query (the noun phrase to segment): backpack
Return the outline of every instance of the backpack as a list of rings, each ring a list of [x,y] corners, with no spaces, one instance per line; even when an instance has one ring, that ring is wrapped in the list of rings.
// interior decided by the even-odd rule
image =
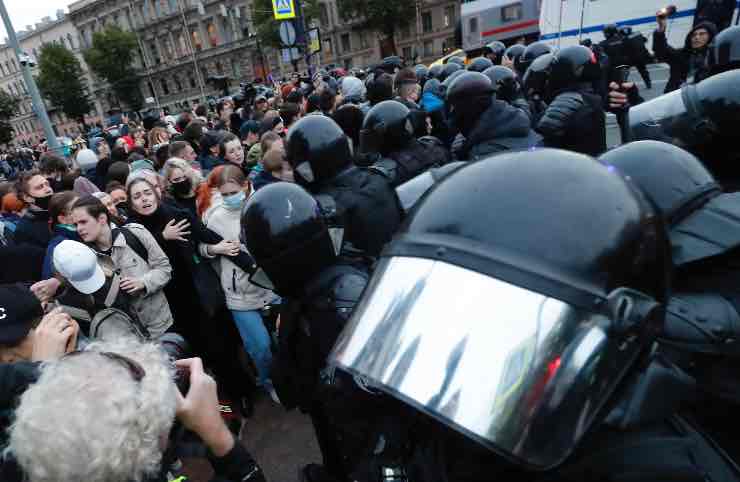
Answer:
[[[123,235],[126,242],[129,247],[141,258],[148,264],[149,261],[148,256],[148,251],[138,237],[126,227],[117,227],[112,230],[112,239],[114,244],[119,235]]]

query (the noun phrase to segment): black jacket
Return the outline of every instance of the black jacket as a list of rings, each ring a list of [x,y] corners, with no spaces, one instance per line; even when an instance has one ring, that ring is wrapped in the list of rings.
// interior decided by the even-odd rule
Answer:
[[[591,89],[590,85],[583,86],[559,93],[550,104],[539,122],[536,129],[544,138],[546,147],[566,149],[594,156],[598,156],[606,150],[606,136],[605,117],[602,98]]]
[[[703,28],[707,29],[710,35],[709,43],[711,42],[717,31],[716,26],[710,22],[700,22],[687,34],[683,48],[677,49],[668,45],[665,34],[656,30],[653,34],[653,50],[658,61],[667,63],[670,67],[670,73],[669,80],[665,87],[664,94],[677,89],[691,76],[695,76],[702,73],[706,65],[706,58],[708,50],[706,47],[695,51],[691,47],[690,39],[693,32],[699,28]]]
[[[702,22],[712,22],[716,27],[719,32],[730,26],[736,6],[736,0],[698,0],[694,21],[694,26]]]
[[[15,240],[16,244],[29,244],[46,249],[51,238],[51,231],[49,223],[49,212],[45,210],[40,210],[36,211],[29,209],[17,224],[15,235]]]
[[[491,105],[480,117],[460,148],[456,153],[456,158],[460,160],[474,160],[486,157],[491,154],[512,150],[524,150],[541,144],[541,138],[530,127],[531,121],[528,113],[524,110],[513,106],[506,102],[494,99]]]
[[[384,245],[389,241],[400,225],[401,212],[395,192],[388,177],[372,168],[351,167],[317,188],[314,192],[326,215],[338,225],[345,228],[344,241],[350,243],[355,248],[372,257],[378,256]]]
[[[451,161],[451,156],[440,140],[429,136],[418,139],[414,139],[406,146],[401,150],[389,153],[387,158],[393,160],[395,167],[391,169],[393,171],[392,180],[392,185],[397,186],[411,179],[433,167],[439,167]]]

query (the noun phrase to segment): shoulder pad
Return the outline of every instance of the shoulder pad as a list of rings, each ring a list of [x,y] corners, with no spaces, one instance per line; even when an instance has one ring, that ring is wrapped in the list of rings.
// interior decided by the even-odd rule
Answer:
[[[318,204],[322,214],[329,222],[336,220],[338,214],[337,205],[335,199],[331,195],[325,194],[318,194],[314,196],[314,197]]]
[[[373,172],[376,172],[381,174],[389,180],[394,181],[397,177],[398,164],[395,160],[388,158],[381,158],[371,166],[370,165],[368,169]]]

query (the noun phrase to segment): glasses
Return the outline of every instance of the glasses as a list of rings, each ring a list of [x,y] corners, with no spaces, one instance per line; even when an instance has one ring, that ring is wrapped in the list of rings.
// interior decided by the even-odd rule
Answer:
[[[99,351],[91,351],[77,350],[64,355],[62,359],[74,357],[84,353],[95,353],[119,364],[128,370],[135,382],[141,382],[146,373],[143,367],[136,361],[128,357],[113,352]]]

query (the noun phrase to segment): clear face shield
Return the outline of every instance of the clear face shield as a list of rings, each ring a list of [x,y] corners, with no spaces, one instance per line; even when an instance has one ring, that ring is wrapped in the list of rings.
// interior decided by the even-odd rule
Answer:
[[[338,340],[328,361],[352,373],[366,377],[375,386],[516,463],[543,470],[563,462],[592,424],[614,389],[641,349],[635,338],[609,336],[614,324],[608,315],[575,307],[561,301],[452,264],[423,258],[393,257],[381,262],[346,328]]]

